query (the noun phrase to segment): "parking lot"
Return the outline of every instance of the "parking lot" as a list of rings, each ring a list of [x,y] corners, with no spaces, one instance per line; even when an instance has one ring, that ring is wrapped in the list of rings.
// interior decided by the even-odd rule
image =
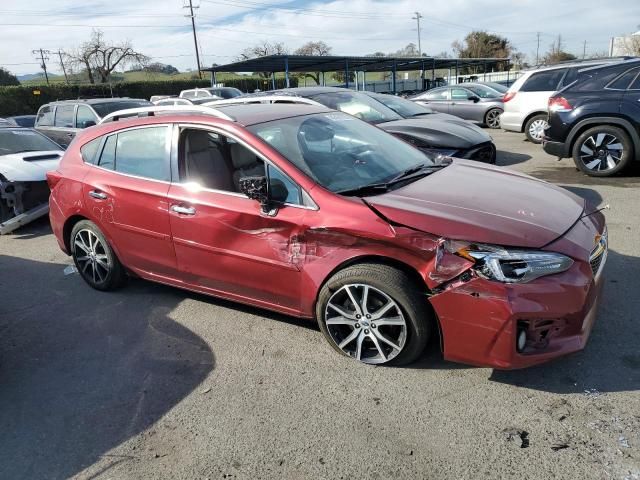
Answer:
[[[596,325],[585,351],[540,367],[508,372],[463,366],[442,360],[435,339],[423,359],[407,368],[373,367],[339,356],[329,346],[314,323],[134,279],[123,290],[106,294],[90,289],[78,275],[64,269],[73,262],[59,250],[45,218],[0,239],[0,445],[0,479],[67,478],[182,478],[186,479],[227,478],[357,479],[362,478],[523,478],[640,479],[640,299],[640,177],[637,172],[614,178],[589,178],[578,172],[569,160],[558,162],[519,134],[491,131],[499,151],[498,164],[558,184],[600,206],[612,205],[607,214],[611,249],[605,271],[606,283]]]

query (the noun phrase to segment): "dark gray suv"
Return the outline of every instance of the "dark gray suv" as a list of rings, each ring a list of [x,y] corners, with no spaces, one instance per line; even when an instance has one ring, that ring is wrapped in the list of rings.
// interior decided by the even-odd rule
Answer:
[[[38,111],[35,124],[35,129],[46,135],[64,148],[69,145],[79,130],[95,125],[105,116],[115,111],[153,105],[149,101],[141,99],[123,98],[107,98],[103,99],[86,99],[57,101],[43,105]]]

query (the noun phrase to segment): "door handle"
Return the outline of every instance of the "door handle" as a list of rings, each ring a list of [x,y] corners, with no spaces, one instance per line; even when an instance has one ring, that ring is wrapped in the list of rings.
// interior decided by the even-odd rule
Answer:
[[[196,211],[197,210],[193,207],[188,207],[180,205],[172,205],[170,208],[173,212],[184,215],[195,215]]]
[[[69,138],[73,138],[74,137],[74,133],[70,133],[72,132],[68,133],[65,135]]]
[[[107,194],[104,193],[96,190],[89,191],[89,196],[90,196],[97,199],[104,200],[108,198]]]

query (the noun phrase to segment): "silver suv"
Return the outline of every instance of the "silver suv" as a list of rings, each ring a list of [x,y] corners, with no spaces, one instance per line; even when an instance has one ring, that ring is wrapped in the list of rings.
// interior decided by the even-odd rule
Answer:
[[[39,107],[34,128],[47,136],[66,149],[73,139],[78,131],[97,124],[105,116],[115,111],[152,105],[149,101],[141,99],[121,98],[107,98],[103,99],[89,99],[69,100],[52,102]]]

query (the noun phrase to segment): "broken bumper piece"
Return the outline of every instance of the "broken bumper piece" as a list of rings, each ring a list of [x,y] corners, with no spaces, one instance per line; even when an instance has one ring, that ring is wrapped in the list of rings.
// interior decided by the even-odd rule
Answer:
[[[49,210],[48,201],[50,191],[46,181],[26,182],[16,182],[2,181],[0,178],[0,236],[9,233],[47,214]]]

